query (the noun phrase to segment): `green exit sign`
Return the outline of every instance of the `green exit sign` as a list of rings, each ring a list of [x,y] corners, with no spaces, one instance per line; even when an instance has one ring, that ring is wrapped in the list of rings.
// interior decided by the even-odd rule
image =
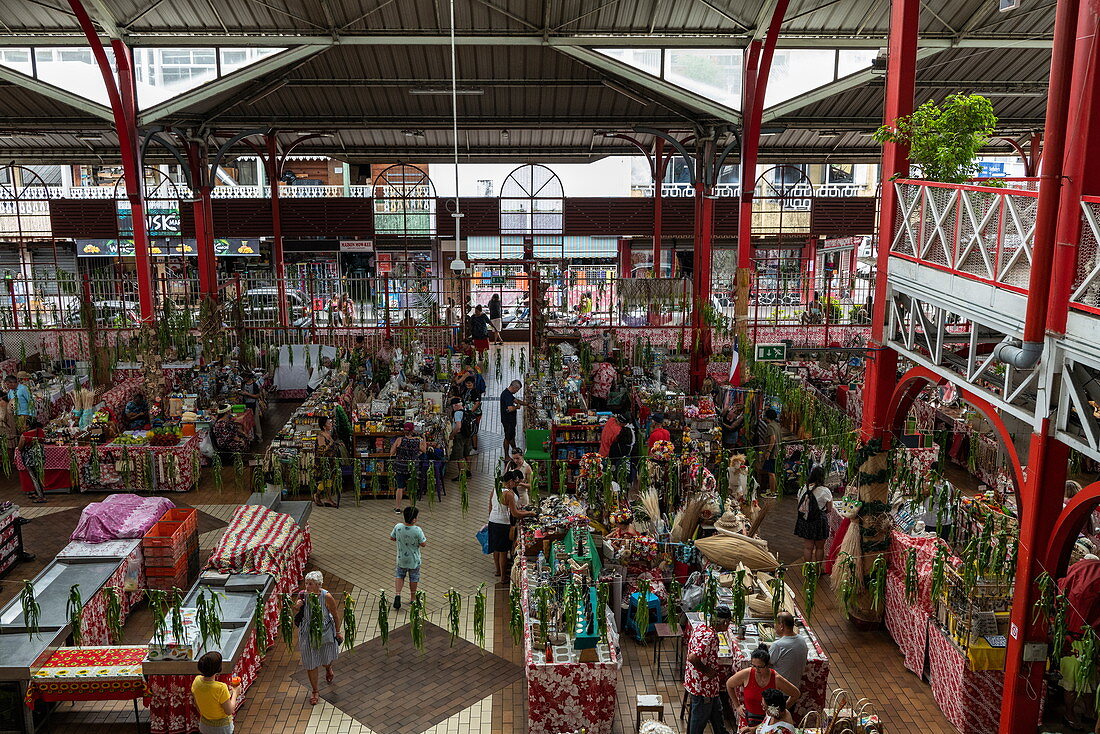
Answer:
[[[756,361],[785,361],[787,358],[787,345],[782,342],[777,344],[755,344],[755,355]]]

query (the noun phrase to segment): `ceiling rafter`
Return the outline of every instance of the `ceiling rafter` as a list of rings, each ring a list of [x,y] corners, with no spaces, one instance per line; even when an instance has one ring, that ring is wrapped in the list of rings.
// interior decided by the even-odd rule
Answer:
[[[112,122],[114,118],[109,108],[78,95],[6,67],[0,65],[0,79],[31,91],[101,119]]]

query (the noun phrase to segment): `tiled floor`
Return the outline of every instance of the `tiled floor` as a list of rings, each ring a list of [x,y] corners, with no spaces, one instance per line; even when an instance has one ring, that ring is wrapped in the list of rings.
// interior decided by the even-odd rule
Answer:
[[[491,479],[501,444],[496,396],[501,389],[489,368],[481,441],[470,489],[470,512],[461,513],[457,483],[447,483],[448,495],[439,503],[422,502],[420,520],[427,537],[421,581],[432,623],[444,629],[423,657],[411,648],[407,630],[407,588],[402,612],[390,612],[391,641],[384,649],[378,640],[377,605],[379,589],[392,598],[393,546],[388,536],[395,519],[390,500],[344,501],[342,508],[315,508],[310,522],[314,548],[310,566],[325,572],[327,588],[341,596],[345,590],[355,599],[359,631],[357,648],[337,660],[337,684],[322,688],[323,700],[315,707],[308,705],[308,688],[300,684],[298,653],[276,644],[237,715],[238,734],[362,734],[425,731],[450,734],[470,732],[520,732],[525,730],[525,684],[514,675],[522,666],[521,650],[514,649],[507,628],[507,594],[494,581],[491,559],[482,555],[474,535],[486,520]],[[885,632],[858,633],[843,620],[831,592],[824,583],[819,591],[813,623],[832,661],[831,684],[875,701],[888,732],[906,734],[953,731],[932,700],[928,687],[903,668],[899,651]],[[677,718],[682,687],[671,674],[657,680],[652,664],[652,645],[643,647],[623,637],[624,664],[619,686],[617,732],[631,732],[635,695],[660,692],[667,704],[665,720],[680,732],[687,729]],[[8,573],[6,583],[34,576],[64,544],[78,518],[75,509],[99,498],[91,494],[54,497],[47,506],[27,505],[25,514],[35,520],[24,528],[28,549],[40,556]],[[64,705],[53,717],[52,732],[89,734],[117,734],[136,730],[128,704],[81,703]],[[207,479],[199,490],[171,499],[201,510],[200,547],[204,557],[215,544],[234,509],[248,494],[234,489],[229,468],[221,492]],[[469,614],[464,614],[463,644],[449,647],[444,593],[451,587],[463,594],[466,609],[482,582],[489,597],[486,624],[488,655],[477,651]],[[765,521],[762,533],[787,562],[796,560],[801,550],[793,535],[793,501],[781,502]],[[134,613],[127,627],[127,641],[142,642],[149,638],[151,622],[144,606]],[[265,422],[265,435],[271,436],[293,407],[278,403]],[[20,499],[15,482],[0,483],[0,499]],[[17,583],[0,584],[0,604],[17,593]],[[508,352],[504,352],[504,373],[510,372]],[[675,655],[673,646],[666,642],[665,655]],[[468,678],[455,675],[468,669]]]

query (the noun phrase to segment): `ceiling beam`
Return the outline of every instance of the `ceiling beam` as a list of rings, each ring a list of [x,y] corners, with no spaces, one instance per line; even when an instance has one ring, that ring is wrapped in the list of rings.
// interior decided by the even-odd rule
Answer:
[[[837,94],[869,84],[882,77],[883,73],[867,68],[840,78],[830,83],[823,85],[793,98],[765,108],[761,119],[762,123],[766,123],[829,98]],[[917,57],[918,61],[939,53],[945,49],[931,48],[922,48],[917,51]]]
[[[729,123],[740,124],[741,116],[737,111],[714,102],[707,98],[635,68],[602,53],[588,49],[562,46],[554,48],[562,53],[620,79],[625,80],[686,108]]]
[[[276,47],[354,45],[381,46],[446,46],[451,42],[446,34],[402,35],[367,34],[328,36],[288,35],[284,29],[243,34],[197,33],[128,33],[126,40],[132,47]],[[742,48],[748,43],[748,35],[735,33],[663,34],[608,34],[542,36],[538,34],[478,35],[458,35],[455,40],[460,46],[542,46],[592,48]],[[1052,38],[1018,34],[987,34],[962,38],[943,36],[925,36],[919,40],[919,47],[945,48],[1051,49]],[[783,35],[777,41],[778,48],[819,48],[874,49],[887,47],[886,36],[853,35],[851,31],[823,32],[815,34]],[[0,47],[53,46],[85,46],[88,42],[82,34],[55,33],[0,35]]]
[[[6,67],[0,65],[0,79],[76,109],[104,120],[113,122],[114,118],[109,108],[85,98]]]
[[[145,125],[169,117],[224,93],[233,90],[269,73],[324,52],[326,47],[310,46],[300,46],[291,48],[260,60],[242,69],[216,79],[166,101],[147,110],[139,115],[139,125]]]

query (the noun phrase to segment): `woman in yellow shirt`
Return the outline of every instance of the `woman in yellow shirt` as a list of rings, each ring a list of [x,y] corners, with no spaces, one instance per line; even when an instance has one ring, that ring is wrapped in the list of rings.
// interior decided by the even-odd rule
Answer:
[[[191,687],[196,707],[200,713],[199,734],[232,734],[234,729],[233,714],[236,707],[240,689],[237,683],[231,688],[214,677],[221,673],[222,657],[219,652],[208,652],[199,659],[197,664],[200,675],[196,676]]]

